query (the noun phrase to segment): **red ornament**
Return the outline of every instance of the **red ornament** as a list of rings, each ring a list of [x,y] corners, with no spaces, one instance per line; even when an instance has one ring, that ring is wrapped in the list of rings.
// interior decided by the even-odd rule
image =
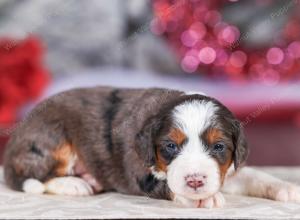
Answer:
[[[281,35],[275,38],[273,45],[269,48],[264,48],[257,50],[251,50],[243,47],[242,41],[244,37],[237,26],[225,22],[219,12],[224,5],[237,0],[203,0],[199,1],[189,0],[153,0],[154,19],[151,24],[151,29],[154,34],[165,36],[173,47],[177,50],[181,59],[181,65],[183,70],[190,73],[197,72],[200,70],[204,70],[212,76],[220,76],[220,73],[230,79],[259,81],[267,85],[272,85],[276,84],[280,81],[286,81],[292,79],[299,78],[300,70],[300,12],[300,1],[288,1],[286,7],[295,9],[295,14],[289,15],[289,19],[282,31],[278,31]],[[257,1],[253,4],[270,4],[274,1],[270,0],[265,2]],[[278,14],[271,14],[274,18]]]
[[[43,49],[39,40],[33,37],[30,37],[22,41],[16,41],[9,39],[0,39],[0,128],[5,128],[15,122],[18,109],[25,103],[38,97],[46,86],[49,80],[48,72],[44,67],[42,61]]]

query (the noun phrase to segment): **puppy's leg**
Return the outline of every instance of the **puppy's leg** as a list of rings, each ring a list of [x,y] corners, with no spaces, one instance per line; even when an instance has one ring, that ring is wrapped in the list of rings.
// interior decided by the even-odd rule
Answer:
[[[93,194],[93,190],[91,186],[86,181],[78,177],[69,176],[65,177],[57,177],[52,179],[45,183],[45,192],[51,194],[61,195],[82,196],[92,195]]]
[[[40,194],[46,193],[58,195],[80,196],[85,196],[94,194],[93,193],[93,189],[91,185],[81,178],[77,177],[70,176],[66,176],[64,177],[56,177],[51,179],[45,183],[43,183],[36,179],[29,179],[25,180],[22,187],[23,191],[27,193]]]
[[[83,163],[79,161],[77,161],[71,173],[73,173],[77,177],[71,176],[56,177],[51,179],[44,184],[44,192],[51,194],[61,195],[82,196],[92,195],[92,194],[100,192],[104,189],[103,188],[95,178],[89,173],[87,171]],[[25,192],[24,185],[27,183],[25,182],[23,186]],[[27,180],[28,181],[31,179]]]
[[[288,201],[300,202],[300,187],[288,182],[281,180],[261,171],[256,170],[248,167],[245,167],[240,169],[237,173],[227,176],[222,189],[223,192],[233,194],[237,194],[250,196],[266,198],[268,199],[287,202]]]
[[[59,136],[55,138],[50,139],[42,133],[37,137],[25,136],[19,139],[12,139],[9,144],[5,156],[4,167],[6,183],[12,188],[17,190],[21,190],[25,192],[38,194],[47,193],[65,195],[91,195],[94,191],[99,193],[102,189],[101,185],[85,170],[78,172],[76,168],[80,161],[78,158],[76,148],[67,142],[63,136]],[[73,176],[78,175],[78,177]]]

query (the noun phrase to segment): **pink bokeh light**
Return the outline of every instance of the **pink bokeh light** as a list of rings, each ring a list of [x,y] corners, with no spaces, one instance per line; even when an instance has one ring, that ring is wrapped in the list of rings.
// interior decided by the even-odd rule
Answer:
[[[198,56],[200,61],[205,64],[210,64],[214,62],[216,58],[216,52],[213,48],[209,47],[205,47],[201,49]]]
[[[284,58],[284,54],[282,50],[279,48],[274,47],[270,49],[269,49],[267,53],[267,57],[268,63],[276,65],[281,63],[282,62]]]

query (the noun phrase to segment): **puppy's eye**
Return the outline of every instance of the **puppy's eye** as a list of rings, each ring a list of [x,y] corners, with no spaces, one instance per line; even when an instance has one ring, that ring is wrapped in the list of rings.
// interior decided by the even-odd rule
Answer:
[[[161,156],[162,156],[169,164],[173,158],[179,153],[179,146],[175,143],[171,141],[164,141],[161,146],[160,151]]]
[[[218,152],[220,152],[224,151],[225,147],[226,146],[222,143],[216,143],[213,147],[213,151]]]
[[[174,143],[169,143],[165,146],[170,150],[176,150],[177,149],[177,145]]]

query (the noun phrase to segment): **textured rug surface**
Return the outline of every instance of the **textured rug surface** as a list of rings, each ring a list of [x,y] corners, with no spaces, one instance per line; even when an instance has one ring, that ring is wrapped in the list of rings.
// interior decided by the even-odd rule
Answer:
[[[12,191],[5,186],[3,180],[3,173],[1,168],[0,199],[0,219],[8,218],[21,219],[27,218],[34,219],[88,219],[117,218],[210,218],[214,219],[218,218],[227,219],[300,219],[300,204],[292,203],[284,203],[263,199],[238,196],[226,195],[227,202],[225,207],[221,209],[194,209],[178,207],[171,202],[160,200],[156,200],[145,197],[140,197],[123,195],[116,193],[110,193],[88,197],[73,197],[46,195],[33,195]],[[285,168],[283,167],[277,167],[273,168],[259,168],[284,179],[292,181],[300,184],[300,167]]]

